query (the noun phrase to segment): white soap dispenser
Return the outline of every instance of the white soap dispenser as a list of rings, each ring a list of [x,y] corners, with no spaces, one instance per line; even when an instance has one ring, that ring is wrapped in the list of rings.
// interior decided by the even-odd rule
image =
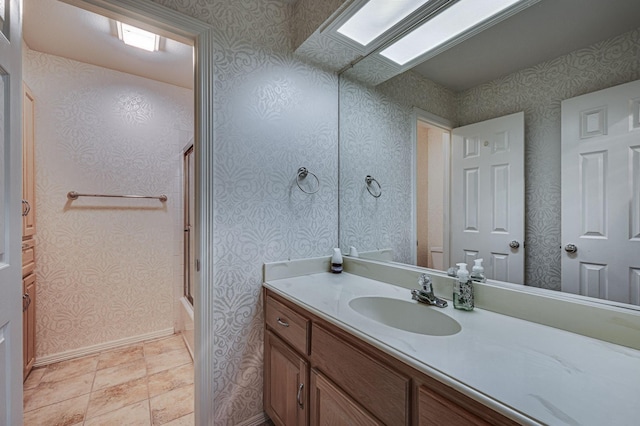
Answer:
[[[453,300],[454,302],[454,308],[464,310],[470,311],[474,309],[474,304],[473,289],[466,263],[458,263],[458,268],[457,279],[454,288]]]
[[[343,260],[340,248],[334,248],[333,250],[333,254],[331,260],[331,272],[336,273],[341,273],[343,270]]]
[[[471,274],[471,280],[474,281],[483,283],[486,282],[486,278],[484,274],[484,269],[482,265],[483,259],[475,259]]]

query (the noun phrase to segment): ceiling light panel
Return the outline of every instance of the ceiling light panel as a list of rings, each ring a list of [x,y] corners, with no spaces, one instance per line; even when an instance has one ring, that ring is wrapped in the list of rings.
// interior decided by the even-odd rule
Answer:
[[[159,41],[160,37],[157,35],[148,31],[123,23],[117,21],[118,33],[119,38],[127,45],[153,52],[159,50]]]
[[[368,45],[371,42],[425,4],[433,0],[370,0],[362,7],[337,30],[337,32],[364,46]]]
[[[441,46],[491,18],[496,16],[523,0],[460,0],[432,18],[387,48],[380,52],[381,55],[400,65],[403,65]]]

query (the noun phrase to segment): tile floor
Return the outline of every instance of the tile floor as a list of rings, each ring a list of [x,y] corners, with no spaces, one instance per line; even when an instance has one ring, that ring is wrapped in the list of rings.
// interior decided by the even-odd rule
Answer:
[[[146,425],[190,426],[194,424],[193,405],[193,363],[181,336],[175,335],[169,337],[150,341],[34,369],[24,384],[24,426],[45,426]]]

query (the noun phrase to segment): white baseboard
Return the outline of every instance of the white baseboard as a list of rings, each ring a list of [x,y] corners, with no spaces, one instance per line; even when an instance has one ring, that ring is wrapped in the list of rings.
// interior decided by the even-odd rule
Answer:
[[[39,357],[34,361],[34,367],[38,367],[89,355],[116,348],[158,338],[169,336],[175,333],[173,328],[169,328],[153,332],[117,340],[103,343],[45,356]]]
[[[268,417],[263,413],[262,413],[255,416],[235,425],[236,426],[259,426],[261,425],[268,420]]]
[[[195,362],[194,354],[192,349],[189,344],[188,340],[185,335],[184,331],[182,332],[180,332],[180,334],[187,349],[190,355],[193,362]]]

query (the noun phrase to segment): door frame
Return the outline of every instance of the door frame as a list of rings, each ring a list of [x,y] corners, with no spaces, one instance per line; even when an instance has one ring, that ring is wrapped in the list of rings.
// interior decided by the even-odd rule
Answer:
[[[214,287],[213,270],[215,254],[213,223],[214,202],[213,197],[214,137],[213,114],[213,69],[214,41],[213,26],[148,0],[59,0],[72,5],[114,19],[169,36],[194,47],[194,113],[195,125],[194,132],[196,212],[196,257],[200,266],[196,277],[194,313],[195,340],[194,361],[194,404],[195,424],[209,424],[213,423],[214,400],[213,396],[214,382],[214,324],[212,313]]]
[[[191,253],[191,241],[194,237],[192,231],[195,227],[190,221],[191,206],[190,205],[190,198],[193,191],[195,194],[195,186],[192,188],[190,184],[196,185],[192,181],[190,176],[191,168],[189,164],[189,157],[193,154],[194,168],[195,170],[195,152],[193,140],[192,138],[182,151],[183,191],[183,222],[182,224],[184,229],[183,246],[183,295],[193,307],[194,303],[193,295],[195,292],[194,284],[192,280],[195,276],[191,270],[192,259],[196,258],[195,253]]]
[[[443,241],[443,258],[447,268],[450,262],[449,254],[450,244],[449,234],[450,226],[450,166],[451,144],[451,132],[453,128],[453,123],[449,120],[428,112],[417,107],[413,107],[412,126],[411,165],[411,192],[412,196],[411,207],[411,235],[413,240],[411,244],[411,261],[415,266],[417,263],[417,208],[416,202],[417,188],[416,176],[417,168],[418,121],[425,122],[433,126],[438,127],[449,132],[449,142],[443,140],[444,174],[443,227],[444,236]]]

